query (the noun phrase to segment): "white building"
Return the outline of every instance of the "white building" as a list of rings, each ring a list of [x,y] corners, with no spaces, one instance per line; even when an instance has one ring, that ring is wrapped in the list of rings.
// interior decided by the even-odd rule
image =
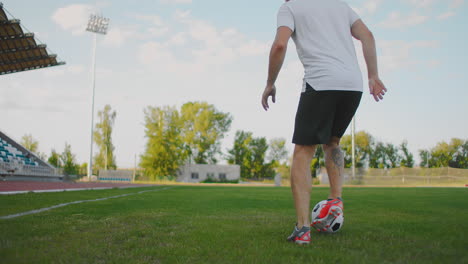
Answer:
[[[177,182],[183,182],[196,183],[201,182],[209,178],[215,181],[221,181],[219,182],[227,181],[231,181],[240,180],[240,165],[222,165],[200,164],[186,164],[180,168],[179,174],[177,178]]]

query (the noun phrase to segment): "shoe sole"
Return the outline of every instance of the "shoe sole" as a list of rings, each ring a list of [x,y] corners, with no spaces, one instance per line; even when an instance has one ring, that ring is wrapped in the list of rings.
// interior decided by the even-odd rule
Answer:
[[[300,245],[310,244],[310,241],[304,241],[298,240],[294,242],[297,244]]]
[[[327,215],[327,216],[321,219],[313,220],[311,227],[319,232],[326,232],[331,225],[332,223],[338,216],[343,214],[343,210],[338,206],[331,206]]]

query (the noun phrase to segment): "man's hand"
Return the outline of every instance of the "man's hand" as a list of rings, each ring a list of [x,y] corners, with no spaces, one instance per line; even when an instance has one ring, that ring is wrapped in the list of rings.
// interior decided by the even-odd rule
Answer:
[[[267,86],[266,86],[262,96],[262,105],[266,112],[269,108],[268,99],[271,95],[272,99],[272,102],[275,103],[276,101],[276,88],[274,84],[272,85],[267,84]]]
[[[383,100],[383,97],[387,91],[387,89],[381,80],[377,77],[372,77],[374,78],[369,78],[369,84],[370,94],[373,95],[374,98],[376,102],[379,102],[381,100]]]

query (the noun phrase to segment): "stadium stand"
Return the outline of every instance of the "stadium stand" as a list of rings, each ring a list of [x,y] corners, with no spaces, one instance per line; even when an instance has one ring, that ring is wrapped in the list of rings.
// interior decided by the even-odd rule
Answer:
[[[46,44],[39,44],[38,45],[33,33],[24,32],[20,24],[20,19],[9,19],[1,2],[0,3],[0,75],[49,67],[66,64],[57,60],[57,55],[48,53]]]
[[[46,181],[63,181],[63,175],[59,175],[54,167],[40,159],[38,156],[28,150],[0,131],[0,175],[2,180],[23,180]]]

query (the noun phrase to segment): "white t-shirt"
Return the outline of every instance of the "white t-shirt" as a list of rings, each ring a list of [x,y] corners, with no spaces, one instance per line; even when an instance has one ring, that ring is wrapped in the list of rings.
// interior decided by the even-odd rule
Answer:
[[[292,0],[283,4],[278,13],[277,27],[285,26],[290,28],[293,32],[292,37],[296,45],[298,55],[304,67],[305,72],[303,90],[305,92],[306,82],[310,84],[316,91],[328,90],[359,91],[363,91],[363,82],[355,51],[351,30],[352,24],[360,18],[345,2],[338,0]]]

